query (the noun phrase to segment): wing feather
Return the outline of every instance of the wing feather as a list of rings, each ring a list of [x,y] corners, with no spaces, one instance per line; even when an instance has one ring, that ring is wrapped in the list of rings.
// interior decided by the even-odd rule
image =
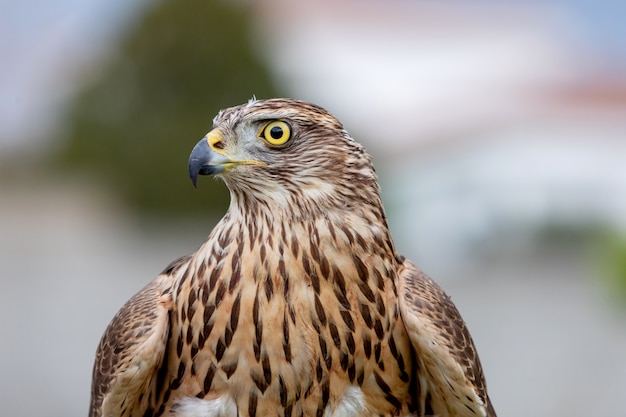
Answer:
[[[430,408],[437,416],[470,416],[495,417],[496,415],[488,396],[481,364],[471,336],[460,314],[449,297],[436,283],[407,260],[403,259],[398,276],[399,304],[401,315],[416,353],[419,369],[420,397],[417,402],[423,412]]]
[[[112,320],[102,337],[97,350],[93,371],[90,411],[90,417],[128,416],[143,416],[156,389],[156,382],[158,370],[163,362],[170,326],[169,313],[173,307],[171,296],[169,292],[176,271],[188,258],[181,258],[170,265],[162,274],[132,297],[118,312]]]

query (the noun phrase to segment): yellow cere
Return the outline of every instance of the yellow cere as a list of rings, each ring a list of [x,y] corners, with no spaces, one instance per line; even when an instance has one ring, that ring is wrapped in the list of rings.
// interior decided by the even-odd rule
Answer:
[[[222,140],[222,135],[221,131],[217,129],[212,129],[205,137],[211,149],[216,152],[222,154],[224,153],[220,151],[225,147]]]
[[[291,131],[290,126],[286,123],[282,121],[277,120],[269,122],[263,126],[259,133],[259,137],[263,139],[269,144],[273,146],[281,146],[287,143],[291,136]]]

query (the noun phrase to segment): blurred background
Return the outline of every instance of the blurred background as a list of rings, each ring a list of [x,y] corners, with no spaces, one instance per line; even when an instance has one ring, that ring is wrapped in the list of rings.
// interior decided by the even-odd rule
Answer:
[[[0,400],[5,416],[82,416],[87,414],[93,356],[102,331],[120,306],[175,258],[197,249],[226,208],[228,195],[222,183],[206,181],[195,191],[185,174],[189,151],[208,130],[217,111],[255,97],[290,96],[314,102],[328,108],[373,155],[383,189],[383,197],[398,248],[442,284],[460,308],[478,346],[493,401],[500,416],[621,416],[626,405],[626,88],[626,3],[618,0],[494,1],[251,1],[156,1],[59,0],[44,2],[3,2],[0,17],[0,280]]]

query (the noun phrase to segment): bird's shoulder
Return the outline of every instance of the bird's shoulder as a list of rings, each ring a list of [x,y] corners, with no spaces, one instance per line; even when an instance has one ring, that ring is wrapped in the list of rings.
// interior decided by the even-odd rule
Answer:
[[[154,388],[156,374],[163,361],[170,326],[169,313],[173,307],[170,291],[178,270],[190,261],[190,256],[184,256],[171,263],[160,275],[134,295],[124,304],[111,321],[101,339],[97,350],[93,371],[90,417],[105,415],[143,415],[150,395],[144,395]]]
[[[472,338],[464,321],[452,300],[439,285],[407,259],[399,256],[399,265],[397,280],[400,313],[421,368],[428,374],[426,386],[422,391],[420,401],[423,405],[430,402],[429,406],[437,413],[456,408],[458,415],[465,415],[471,409],[470,415],[495,417],[487,392],[482,367]]]

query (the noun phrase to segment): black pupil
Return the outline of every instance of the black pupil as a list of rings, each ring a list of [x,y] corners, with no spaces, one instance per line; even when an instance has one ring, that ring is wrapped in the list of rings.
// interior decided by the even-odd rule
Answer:
[[[281,127],[275,126],[270,129],[270,136],[274,139],[278,139],[282,138],[283,134],[283,130]]]

